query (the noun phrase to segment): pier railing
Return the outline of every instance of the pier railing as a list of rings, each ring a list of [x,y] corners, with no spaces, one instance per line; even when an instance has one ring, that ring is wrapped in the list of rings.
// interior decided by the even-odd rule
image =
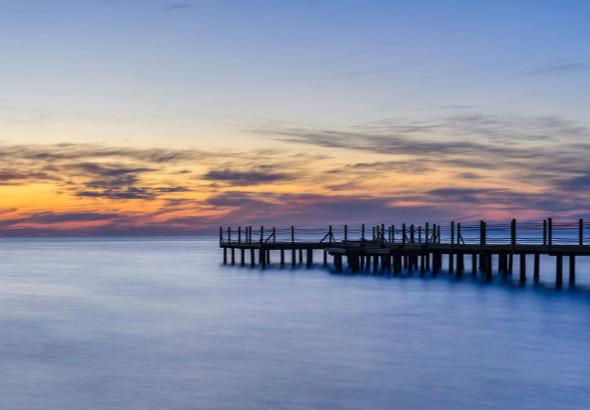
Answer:
[[[385,244],[430,244],[463,245],[575,245],[579,246],[590,245],[590,223],[584,220],[556,222],[551,218],[538,222],[519,222],[515,220],[505,223],[480,221],[479,223],[462,223],[453,221],[446,225],[430,223],[418,224],[345,225],[312,228],[290,227],[241,226],[235,227],[219,227],[219,242],[226,245],[237,244],[272,243],[318,243],[379,242]]]

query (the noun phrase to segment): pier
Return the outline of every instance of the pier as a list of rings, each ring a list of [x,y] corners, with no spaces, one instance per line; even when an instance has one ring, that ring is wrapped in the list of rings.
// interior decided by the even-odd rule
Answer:
[[[555,258],[555,286],[562,287],[564,280],[564,262],[568,265],[568,282],[573,285],[576,279],[576,256],[590,256],[590,239],[587,235],[589,224],[581,219],[575,222],[555,222],[550,218],[539,222],[518,222],[514,219],[508,223],[488,223],[484,221],[466,224],[451,222],[446,225],[426,223],[422,225],[406,224],[350,227],[346,225],[321,228],[285,228],[219,227],[219,245],[222,250],[224,264],[265,267],[271,263],[271,257],[278,257],[278,263],[282,266],[288,265],[295,266],[304,264],[310,268],[314,263],[314,255],[319,251],[324,266],[330,265],[338,272],[349,271],[353,273],[367,271],[377,274],[400,274],[404,272],[417,272],[421,275],[435,275],[444,270],[460,277],[465,274],[480,275],[486,280],[492,280],[493,274],[505,276],[517,274],[521,283],[526,283],[531,272],[534,281],[539,281],[541,273],[540,256],[547,255]],[[528,262],[532,262],[532,271],[527,270]]]

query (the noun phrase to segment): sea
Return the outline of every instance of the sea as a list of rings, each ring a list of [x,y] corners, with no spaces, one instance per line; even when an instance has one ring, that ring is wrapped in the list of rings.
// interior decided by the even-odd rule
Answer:
[[[1,239],[0,247],[0,410],[44,410],[281,409],[520,409],[590,409],[590,258],[578,258],[576,286],[567,285],[567,259],[563,289],[554,287],[555,266],[552,258],[542,258],[541,281],[520,286],[517,275],[487,283],[467,271],[461,280],[445,272],[435,276],[337,273],[320,265],[309,268],[272,265],[266,269],[223,265],[216,237],[205,236],[178,238],[69,238]]]

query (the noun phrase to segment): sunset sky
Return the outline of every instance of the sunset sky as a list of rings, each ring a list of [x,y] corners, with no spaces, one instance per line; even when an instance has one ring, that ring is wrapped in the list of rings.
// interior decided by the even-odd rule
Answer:
[[[497,0],[493,1],[204,0],[184,1],[146,0],[0,0],[0,236],[183,234],[212,231],[221,224],[324,225],[330,223],[380,223],[552,217],[570,219],[590,216],[590,1]]]

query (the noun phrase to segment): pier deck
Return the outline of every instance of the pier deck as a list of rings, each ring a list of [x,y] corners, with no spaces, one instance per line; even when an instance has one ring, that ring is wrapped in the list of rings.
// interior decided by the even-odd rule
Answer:
[[[493,273],[510,276],[515,270],[514,260],[516,255],[518,262],[517,268],[521,283],[527,281],[527,257],[533,256],[533,280],[540,280],[540,255],[556,257],[555,282],[558,287],[563,285],[564,258],[569,259],[568,271],[570,284],[575,283],[577,256],[590,256],[590,238],[586,237],[588,224],[582,220],[572,223],[556,223],[550,218],[539,223],[518,223],[514,220],[507,224],[489,224],[483,221],[478,224],[464,224],[452,222],[446,227],[437,224],[411,225],[376,225],[367,230],[364,224],[357,228],[351,228],[347,225],[337,228],[330,226],[326,228],[304,229],[292,227],[283,229],[261,227],[255,231],[251,227],[219,228],[219,244],[223,251],[223,263],[266,267],[271,261],[271,252],[279,252],[279,263],[295,265],[304,263],[310,267],[314,262],[314,251],[323,252],[323,265],[329,265],[329,256],[336,271],[342,272],[345,268],[353,272],[369,269],[375,272],[389,272],[396,274],[406,271],[430,272],[436,274],[443,269],[443,255],[447,263],[446,270],[459,276],[466,272],[465,257],[471,262],[470,272],[474,275],[481,274],[490,281]]]

